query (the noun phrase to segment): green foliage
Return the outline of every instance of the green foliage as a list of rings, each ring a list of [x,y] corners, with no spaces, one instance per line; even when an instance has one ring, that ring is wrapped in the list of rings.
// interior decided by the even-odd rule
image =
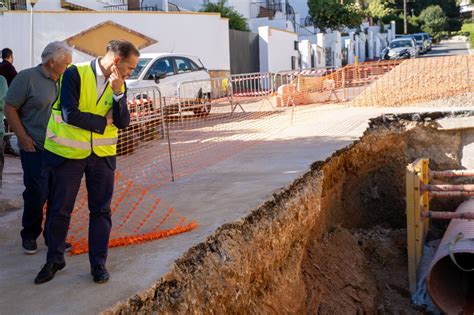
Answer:
[[[245,31],[249,31],[248,25],[246,19],[236,10],[232,7],[226,6],[226,0],[220,0],[219,2],[215,3],[210,2],[203,5],[203,8],[199,11],[204,12],[213,12],[220,13],[222,17],[229,18],[229,28],[235,30]]]
[[[369,3],[367,10],[367,13],[376,20],[381,20],[385,17],[387,16],[391,16],[395,14],[397,10],[393,7],[393,3],[387,0],[374,0]]]
[[[454,32],[459,31],[462,25],[459,7],[458,0],[408,0],[407,5],[407,14],[408,30],[419,31],[421,26],[420,22],[416,21],[415,17],[419,17],[422,11],[426,8],[433,5],[439,5],[445,13],[448,19],[445,31]],[[392,20],[395,20],[397,24],[397,30],[403,30],[403,0],[370,0],[367,11],[370,16],[376,21],[381,20],[385,23],[387,23]],[[398,16],[401,16],[402,20],[400,23]],[[398,28],[400,24],[402,28]]]
[[[355,4],[350,3],[350,4],[341,5],[337,0],[308,0],[309,13],[313,21],[314,25],[324,32],[327,29],[339,30],[345,27],[356,27],[362,23],[364,16],[364,12],[358,8]]]
[[[446,30],[448,22],[448,18],[447,18],[445,13],[441,7],[437,5],[432,5],[423,10],[420,15],[419,18],[422,24],[422,30],[430,34],[433,38],[437,38],[441,32]]]
[[[414,9],[415,15],[420,15],[422,11],[430,6],[434,6],[438,5],[444,12],[448,20],[445,30],[451,32],[460,31],[462,24],[460,14],[460,8],[457,0],[418,0],[413,3],[409,3]]]

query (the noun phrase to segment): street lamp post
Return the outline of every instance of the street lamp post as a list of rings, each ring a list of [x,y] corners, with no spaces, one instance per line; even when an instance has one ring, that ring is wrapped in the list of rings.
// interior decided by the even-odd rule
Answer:
[[[30,24],[30,48],[30,58],[31,67],[35,66],[34,65],[34,30],[33,26],[34,24],[33,15],[34,11],[34,7],[38,1],[39,0],[29,0],[30,5],[31,5]]]
[[[404,34],[407,34],[407,0],[403,0],[403,6],[404,22]]]

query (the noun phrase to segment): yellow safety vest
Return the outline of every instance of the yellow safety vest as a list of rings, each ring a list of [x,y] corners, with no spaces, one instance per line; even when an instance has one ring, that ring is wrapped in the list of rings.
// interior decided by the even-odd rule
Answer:
[[[82,159],[88,157],[93,151],[98,157],[112,156],[116,155],[116,146],[118,139],[118,128],[114,125],[107,125],[104,134],[100,134],[71,125],[63,121],[61,112],[60,97],[58,97],[52,108],[52,113],[48,123],[46,137],[44,147],[49,151],[69,159]],[[80,78],[80,94],[78,108],[81,112],[104,116],[112,108],[113,102],[113,91],[108,83],[105,90],[99,100],[97,100],[97,93],[96,78],[90,63],[76,65]],[[122,86],[122,92],[125,92],[125,86]]]

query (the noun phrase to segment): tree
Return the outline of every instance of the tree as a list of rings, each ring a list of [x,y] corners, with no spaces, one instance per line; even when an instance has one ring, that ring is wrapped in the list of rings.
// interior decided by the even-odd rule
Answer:
[[[459,4],[457,0],[417,0],[408,4],[414,9],[415,15],[420,15],[422,11],[430,6],[434,6],[437,5],[441,7],[445,14],[448,19],[448,23],[447,27],[444,31],[459,31],[462,26]]]
[[[364,16],[363,12],[355,4],[341,4],[336,0],[308,0],[309,14],[311,17],[314,25],[322,31],[329,29],[341,29],[344,27],[356,27],[362,23]]]
[[[229,18],[229,28],[235,30],[245,31],[249,31],[247,21],[239,12],[232,7],[225,6],[227,0],[220,0],[216,3],[209,2],[203,5],[203,8],[199,11],[204,12],[213,12],[220,13],[222,17]]]
[[[370,2],[368,6],[367,11],[370,16],[376,20],[382,20],[383,21],[385,17],[395,15],[398,11],[393,7],[393,3],[390,2],[386,0],[374,0]]]
[[[446,30],[447,26],[448,20],[445,13],[439,5],[433,5],[428,7],[420,13],[419,19],[422,24],[421,29],[428,33],[436,39],[441,32]]]

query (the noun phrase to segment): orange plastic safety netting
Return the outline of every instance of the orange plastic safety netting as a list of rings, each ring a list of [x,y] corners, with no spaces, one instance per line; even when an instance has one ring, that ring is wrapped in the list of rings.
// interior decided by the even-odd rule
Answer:
[[[350,105],[363,106],[396,105],[460,94],[474,91],[472,72],[468,66],[474,64],[473,56],[460,56],[418,60],[371,62],[347,66],[338,70],[332,68],[287,71],[276,73],[256,73],[205,80],[179,83],[176,94],[163,96],[156,87],[128,90],[128,98],[132,119],[131,125],[119,135],[115,191],[112,203],[113,223],[110,246],[127,245],[160,238],[188,231],[196,227],[198,218],[187,218],[185,209],[174,209],[172,198],[189,195],[188,191],[178,191],[174,194],[165,194],[163,189],[180,190],[173,183],[213,165],[250,147],[291,126],[310,123],[315,114],[312,106],[298,106],[303,105],[345,102]],[[86,190],[83,184],[78,196],[71,223],[68,239],[73,245],[72,254],[87,252],[88,211]]]

